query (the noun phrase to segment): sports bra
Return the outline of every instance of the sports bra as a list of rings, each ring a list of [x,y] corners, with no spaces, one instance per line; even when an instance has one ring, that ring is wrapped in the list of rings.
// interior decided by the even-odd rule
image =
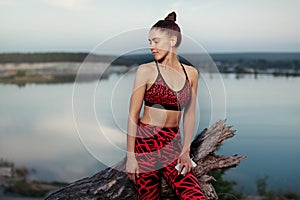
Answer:
[[[162,109],[179,111],[183,110],[183,108],[189,104],[191,97],[191,88],[186,71],[182,63],[180,63],[185,74],[186,78],[184,86],[180,89],[181,90],[176,91],[172,89],[168,86],[160,72],[157,61],[155,61],[158,72],[158,74],[155,81],[151,86],[150,88],[146,90],[144,96],[144,100],[145,106],[148,106]]]

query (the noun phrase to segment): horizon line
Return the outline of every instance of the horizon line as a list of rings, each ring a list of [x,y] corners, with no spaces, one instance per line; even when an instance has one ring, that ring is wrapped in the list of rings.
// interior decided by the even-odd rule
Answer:
[[[212,54],[295,54],[300,53],[300,51],[231,51],[225,52],[219,51],[216,51],[212,52],[207,52],[205,53]],[[66,51],[62,50],[64,51],[37,51],[19,52],[15,51],[7,52],[0,52],[0,54],[32,54],[49,53],[84,53],[89,54],[93,52],[83,51]],[[110,55],[114,56],[115,55],[120,55],[117,53],[115,54],[95,54],[98,55]],[[187,52],[185,53],[180,53],[183,54],[199,54],[195,52]],[[141,52],[143,53],[137,53],[137,55],[140,54],[148,54],[145,52]],[[151,52],[148,53],[151,54]]]

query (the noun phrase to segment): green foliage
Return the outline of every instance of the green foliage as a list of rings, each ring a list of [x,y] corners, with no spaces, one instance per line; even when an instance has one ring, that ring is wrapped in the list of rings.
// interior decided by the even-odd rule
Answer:
[[[105,62],[110,62],[114,58],[113,56],[105,55],[99,55],[84,53],[77,53],[55,52],[50,52],[48,53],[1,53],[0,56],[0,63],[25,63],[46,62],[82,62],[87,58],[85,57],[89,56],[88,59],[89,61],[98,62],[100,61]]]
[[[26,74],[25,70],[18,70],[16,76],[21,77],[27,76],[26,75]]]
[[[217,180],[211,183],[214,187],[219,197],[219,199],[226,200],[228,200],[241,199],[242,195],[242,194],[234,190],[234,186],[235,186],[238,184],[234,181],[223,180],[223,176],[227,169],[216,169],[218,170],[214,170],[208,174],[212,176]]]
[[[292,191],[288,191],[284,193],[283,196],[288,199],[299,199],[300,197],[299,195]]]
[[[246,72],[244,68],[238,65],[234,68],[235,73],[245,73]]]
[[[3,159],[2,157],[0,160],[0,167],[14,167],[14,163]]]
[[[292,191],[288,191],[284,193],[283,194],[280,190],[276,190],[272,188],[268,190],[267,187],[268,176],[266,176],[262,178],[258,178],[256,182],[257,193],[264,198],[262,199],[265,200],[295,200],[299,199],[299,195]]]
[[[84,53],[53,52],[49,52],[47,53],[0,53],[0,63],[24,63],[47,62],[83,62],[87,57],[89,61],[96,62],[109,62],[113,65],[124,65],[129,66],[143,63],[148,62],[153,60],[153,56],[149,53],[141,54],[131,54],[119,56],[115,55],[100,55]],[[293,69],[297,72],[300,68],[300,64],[299,53],[259,53],[255,54],[247,53],[243,54],[239,53],[232,54],[210,54],[214,61],[220,62],[222,67],[218,68],[222,72],[227,72],[227,66],[238,66],[236,70],[241,74],[246,68],[263,69],[271,68],[276,69]],[[192,60],[197,63],[201,57],[197,54],[188,54],[186,55],[179,56],[180,60],[184,63],[186,63]]]
[[[62,182],[54,181],[52,182],[48,183],[52,185],[54,186],[61,187],[68,185],[66,184],[68,183]]]
[[[256,184],[257,192],[259,195],[264,196],[267,194],[267,182],[268,176],[266,176],[262,178],[258,178],[256,181]]]
[[[33,185],[29,183],[25,180],[22,180],[18,181],[10,187],[6,188],[4,192],[7,193],[18,194],[23,196],[34,197],[42,197],[46,195],[48,191],[49,190],[42,189],[35,185]]]
[[[24,167],[19,167],[15,169],[15,173],[17,177],[21,177],[25,179],[26,179],[27,175],[28,177],[29,172],[28,168]]]

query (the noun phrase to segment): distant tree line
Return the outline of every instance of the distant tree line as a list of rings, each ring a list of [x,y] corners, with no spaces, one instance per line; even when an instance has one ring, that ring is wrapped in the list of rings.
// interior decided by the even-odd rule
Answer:
[[[146,62],[153,61],[153,57],[150,53],[138,54],[131,54],[118,56],[114,55],[103,55],[84,53],[48,52],[50,53],[4,53],[0,54],[0,63],[25,63],[48,62],[81,62],[85,61],[92,62],[108,62],[112,65],[123,65],[128,66],[139,65]],[[233,53],[229,54],[209,54],[215,63],[216,62],[218,67],[222,71],[228,67],[237,67],[243,69],[248,68],[259,69],[264,70],[269,68],[278,69],[293,69],[297,71],[300,70],[300,53],[252,53]],[[197,54],[188,54],[186,55],[179,56],[180,61],[186,64],[192,64],[188,61],[191,61],[197,64],[202,62],[197,62],[200,60],[206,59],[210,56],[203,57],[203,55]]]
[[[238,61],[234,61],[234,62],[226,60],[218,60],[224,65],[229,66],[233,66],[243,68],[248,68],[259,69],[264,70],[269,68],[276,69],[289,69],[300,70],[300,59],[298,60],[295,59],[291,60],[281,60],[273,61],[262,59],[257,59],[249,60],[239,59]]]
[[[0,54],[0,63],[27,63],[48,62],[83,62],[87,57],[90,62],[104,62],[111,61],[114,57],[115,56],[107,55],[99,55],[84,53],[61,53],[57,52],[55,53],[4,53]]]

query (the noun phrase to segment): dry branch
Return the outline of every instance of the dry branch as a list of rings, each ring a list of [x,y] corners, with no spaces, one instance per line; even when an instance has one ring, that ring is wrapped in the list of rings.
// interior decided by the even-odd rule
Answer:
[[[90,177],[79,180],[55,191],[46,197],[47,200],[70,199],[128,199],[136,199],[136,191],[132,182],[128,178],[125,172],[126,157],[124,159],[112,167],[105,169]],[[194,171],[208,200],[215,199],[219,199],[214,188],[211,183],[215,179],[207,174],[214,169],[228,168],[236,166],[246,157],[235,155],[229,156],[215,155],[214,152],[223,141],[234,136],[235,130],[231,130],[232,126],[225,126],[225,120],[219,120],[213,124],[208,129],[204,129],[193,141],[191,147],[191,156],[193,156],[197,166]],[[163,178],[161,185],[161,196],[165,199],[174,199],[174,194]]]

